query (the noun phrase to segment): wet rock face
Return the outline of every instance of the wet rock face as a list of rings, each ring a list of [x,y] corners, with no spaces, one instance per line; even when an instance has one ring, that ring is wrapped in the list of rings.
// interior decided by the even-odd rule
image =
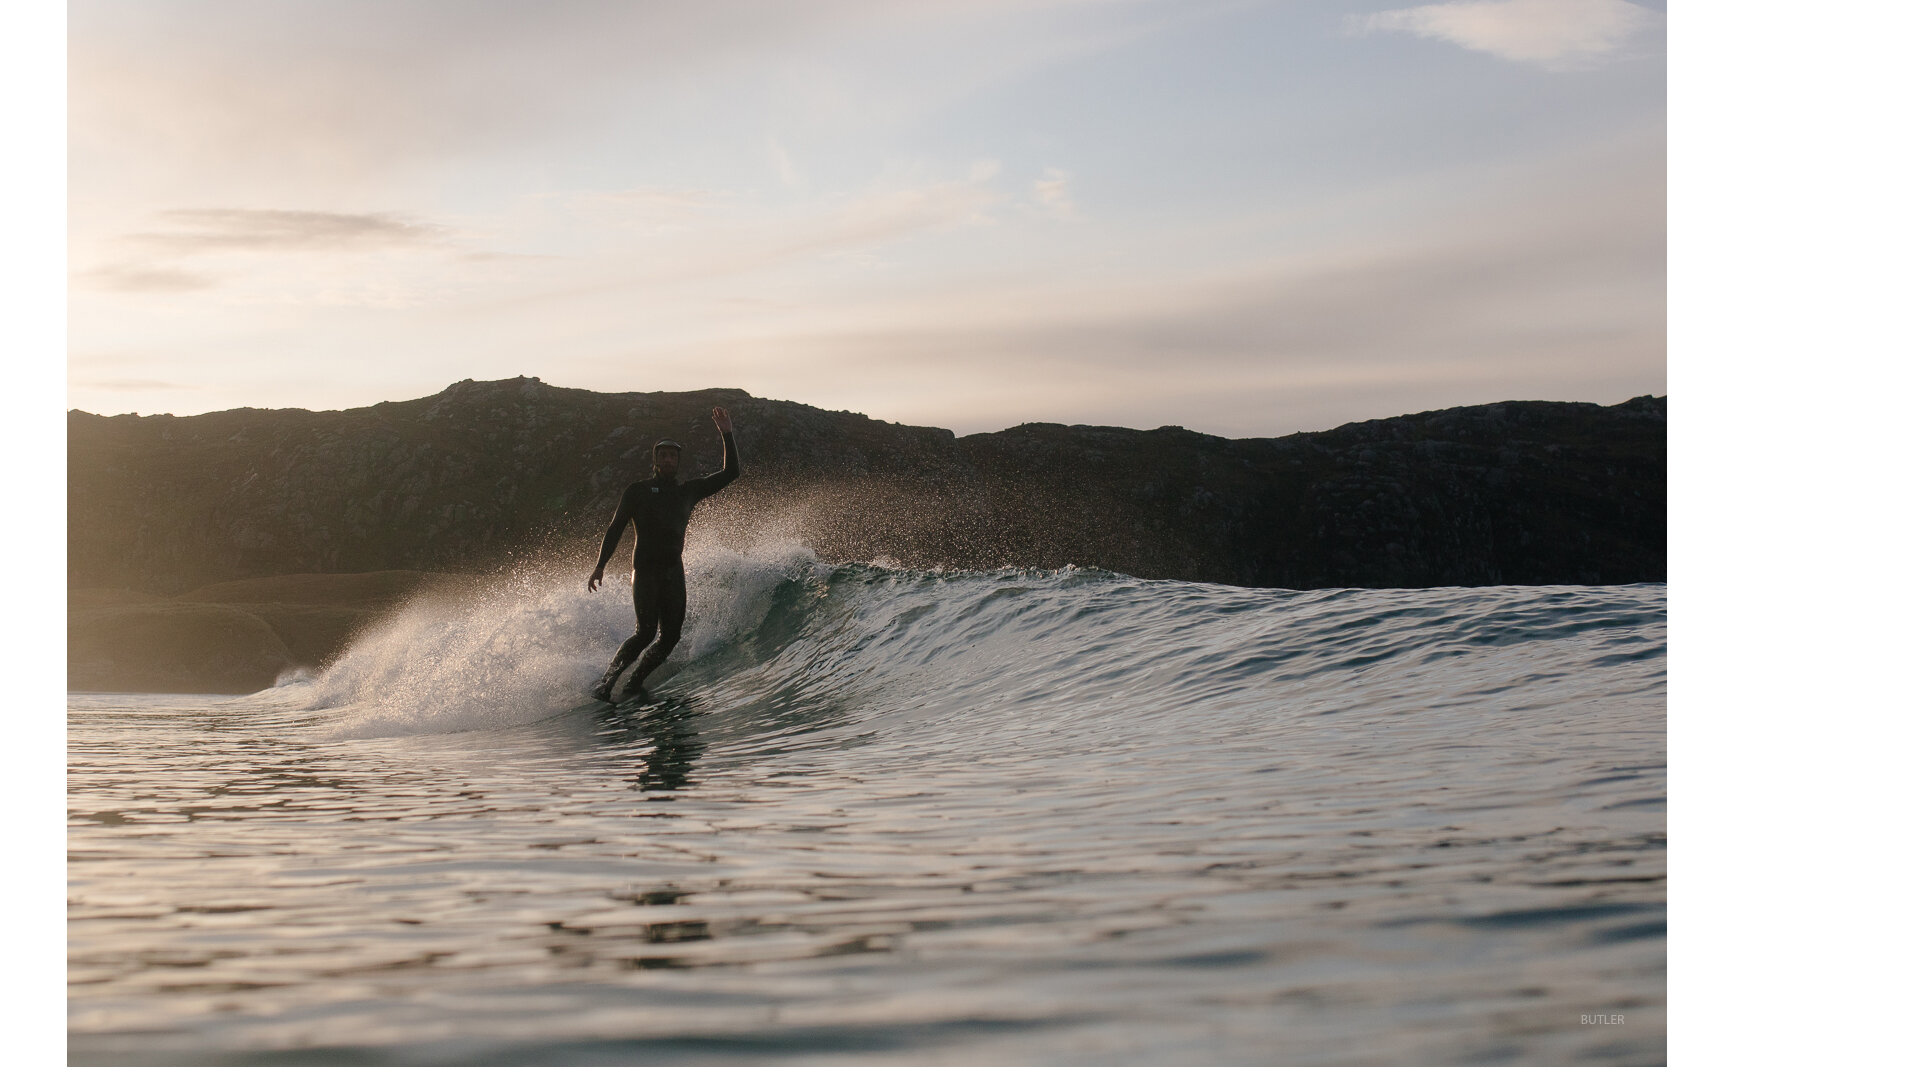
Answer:
[[[69,584],[171,595],[211,583],[275,575],[403,570],[492,572],[526,557],[577,559],[584,578],[621,489],[649,472],[651,443],[668,436],[685,444],[684,475],[719,469],[721,445],[708,416],[716,404],[734,412],[745,475],[696,513],[692,534],[738,545],[774,538],[809,544],[824,558],[950,567],[1095,565],[1135,575],[1286,587],[1621,583],[1665,579],[1665,398],[1640,398],[1615,406],[1521,401],[1439,411],[1279,438],[1230,440],[1167,427],[1153,431],[1041,424],[964,437],[720,389],[686,393],[593,393],[522,379],[459,383],[432,397],[335,412],[243,409],[192,417],[69,415]]]

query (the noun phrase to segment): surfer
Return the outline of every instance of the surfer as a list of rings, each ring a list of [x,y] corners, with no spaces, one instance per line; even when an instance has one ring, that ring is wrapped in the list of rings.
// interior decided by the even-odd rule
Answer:
[[[605,674],[592,690],[593,697],[610,701],[622,671],[639,656],[631,684],[637,691],[648,676],[665,661],[679,640],[686,611],[686,589],[682,556],[688,520],[695,505],[736,479],[740,472],[731,418],[725,408],[715,407],[711,416],[724,441],[722,470],[682,484],[676,480],[682,447],[672,439],[662,439],[653,446],[653,475],[627,487],[606,533],[597,565],[587,583],[589,592],[596,590],[629,522],[635,525],[633,597],[637,622],[637,632],[621,645]]]

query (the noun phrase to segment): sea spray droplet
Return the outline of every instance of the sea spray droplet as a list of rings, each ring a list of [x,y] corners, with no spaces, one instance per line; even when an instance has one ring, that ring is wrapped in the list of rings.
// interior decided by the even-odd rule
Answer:
[[[611,578],[600,591],[588,594],[573,567],[534,565],[516,569],[475,590],[420,596],[359,636],[327,670],[288,689],[307,688],[309,709],[346,709],[336,733],[345,737],[373,737],[512,726],[536,721],[583,703],[585,692],[635,625],[627,575]],[[699,545],[688,552],[689,619],[676,659],[694,661],[736,639],[766,616],[775,587],[818,565],[810,550],[798,545],[777,542],[744,553]]]

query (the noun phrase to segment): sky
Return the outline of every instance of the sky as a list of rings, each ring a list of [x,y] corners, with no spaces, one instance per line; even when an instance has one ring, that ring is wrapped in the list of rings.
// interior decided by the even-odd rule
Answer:
[[[457,380],[526,376],[609,393],[718,387],[968,433],[1039,420],[1266,436],[1436,408],[1516,398],[1612,402],[1666,391],[1666,17],[1663,4],[1609,0],[1472,0],[1420,5],[1344,0],[1020,0],[604,2],[489,0],[77,0],[67,6],[67,405],[91,411],[189,414],[241,406],[334,409],[426,396]]]

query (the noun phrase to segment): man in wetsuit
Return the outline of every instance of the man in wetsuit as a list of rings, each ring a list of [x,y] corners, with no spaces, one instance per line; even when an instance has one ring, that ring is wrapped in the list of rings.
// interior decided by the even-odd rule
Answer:
[[[622,644],[607,671],[591,693],[600,700],[609,700],[624,667],[640,658],[630,685],[639,690],[644,679],[663,663],[678,642],[686,612],[686,593],[682,552],[690,514],[697,503],[731,483],[740,473],[732,423],[726,409],[715,407],[711,415],[723,439],[723,468],[716,473],[683,483],[676,481],[682,447],[668,438],[653,446],[654,468],[651,478],[628,485],[605,535],[597,565],[587,584],[589,592],[596,590],[630,520],[635,527],[633,599],[637,618],[637,632]]]

